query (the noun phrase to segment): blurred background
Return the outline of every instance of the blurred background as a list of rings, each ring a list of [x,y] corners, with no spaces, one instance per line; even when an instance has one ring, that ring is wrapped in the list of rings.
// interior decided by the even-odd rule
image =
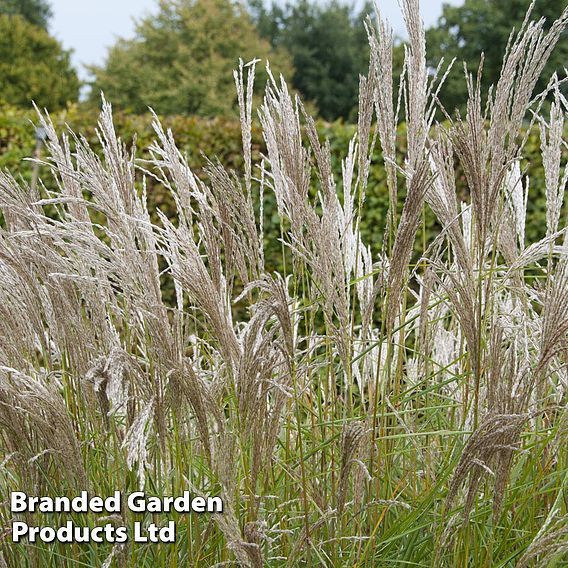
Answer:
[[[123,141],[136,144],[136,155],[143,160],[151,157],[149,148],[155,138],[149,106],[155,110],[165,127],[171,129],[192,170],[205,181],[204,156],[218,159],[226,168],[243,171],[242,143],[233,73],[239,62],[259,58],[255,102],[259,104],[267,78],[266,59],[275,77],[281,72],[315,117],[318,134],[330,142],[333,170],[341,192],[342,162],[356,128],[359,75],[367,72],[369,52],[364,20],[375,12],[371,4],[347,4],[340,1],[284,0],[249,0],[248,4],[222,0],[0,0],[0,169],[14,172],[33,187],[39,182],[42,193],[58,189],[49,168],[25,158],[43,158],[41,131],[36,130],[37,116],[31,102],[48,109],[59,134],[69,127],[83,136],[97,152],[101,151],[96,128],[102,93],[112,102],[115,129]],[[440,62],[457,57],[439,97],[449,113],[464,112],[463,103],[467,98],[463,63],[475,74],[484,48],[483,87],[496,82],[511,28],[521,26],[530,0],[466,0],[450,4],[437,0],[422,0],[421,9],[427,31],[427,51],[432,74]],[[529,132],[522,169],[532,178],[526,239],[537,241],[546,225],[546,197],[538,127]],[[361,227],[365,242],[380,248],[390,195],[378,143],[370,172],[365,221]],[[274,195],[268,191],[264,197],[266,259],[268,270],[280,269],[280,229]],[[379,0],[380,9],[391,23],[396,41],[393,57],[396,70],[402,71],[406,36],[397,0]],[[170,194],[152,175],[136,181],[138,189],[145,187],[152,216],[158,208],[172,219],[176,209]],[[537,89],[543,88],[553,71],[563,75],[568,56],[568,41],[561,39]],[[560,15],[567,0],[536,0],[533,17],[545,17],[548,24]],[[255,119],[252,134],[253,159],[257,164],[266,151],[262,130]],[[438,232],[434,215],[428,210],[423,219],[424,233],[429,240]],[[396,140],[397,156],[405,156],[405,124],[401,122]],[[465,192],[467,184],[456,162],[458,190]]]
[[[54,112],[77,104],[85,108],[99,107],[101,90],[118,110],[136,114],[145,113],[150,105],[158,114],[208,117],[235,116],[236,102],[232,72],[241,57],[246,61],[255,57],[269,62],[274,74],[282,73],[310,107],[325,121],[352,121],[356,118],[359,75],[367,71],[368,54],[364,17],[374,14],[372,3],[349,4],[339,0],[324,1],[302,0],[286,1],[251,0],[247,3],[221,0],[101,0],[95,2],[68,0],[0,0],[0,104],[29,109],[32,101]],[[512,25],[520,27],[530,0],[468,0],[448,3],[437,0],[423,0],[422,12],[427,32],[429,63],[434,70],[442,58],[457,58],[440,100],[451,114],[465,98],[462,59],[472,72],[477,70],[483,45],[485,53],[483,80],[486,86],[495,82]],[[377,2],[392,24],[397,43],[394,61],[401,70],[404,50],[404,26],[396,0]],[[550,22],[563,10],[567,0],[537,0],[533,14]],[[555,51],[544,77],[567,64],[568,41],[563,40]]]

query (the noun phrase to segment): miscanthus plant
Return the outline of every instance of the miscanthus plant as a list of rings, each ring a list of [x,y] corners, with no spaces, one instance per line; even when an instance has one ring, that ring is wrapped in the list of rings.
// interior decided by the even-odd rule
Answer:
[[[393,33],[380,14],[367,24],[371,49],[369,74],[361,78],[358,129],[343,160],[342,179],[333,177],[329,144],[318,138],[314,122],[283,81],[272,77],[258,112],[268,152],[256,164],[251,157],[254,61],[234,73],[241,116],[244,169],[240,175],[204,157],[207,180],[196,175],[156,117],[152,160],[140,163],[114,132],[110,105],[104,102],[99,124],[100,151],[72,132],[57,133],[45,113],[38,118],[48,134],[49,157],[44,164],[57,181],[58,191],[32,190],[7,173],[0,174],[0,379],[2,563],[8,566],[106,566],[135,567],[216,566],[562,566],[568,561],[568,244],[563,202],[568,175],[564,122],[568,104],[562,93],[562,78],[552,76],[545,94],[532,91],[549,55],[568,23],[568,10],[548,28],[530,18],[511,36],[498,83],[487,93],[479,91],[479,74],[464,72],[469,91],[466,116],[443,115],[437,100],[447,66],[434,71],[426,67],[424,32],[416,0],[402,2],[409,38],[402,77],[392,77]],[[176,521],[176,544],[11,544],[8,492],[21,489],[33,495],[74,495],[83,489],[102,496],[142,489],[149,495],[221,495],[223,514],[113,515],[22,515],[29,524],[58,526],[70,518],[78,526]],[[540,242],[526,243],[525,228],[532,193],[523,154],[529,128],[540,128],[547,212]],[[360,233],[370,168],[381,168],[388,182],[390,205],[379,249],[364,242]],[[263,201],[270,191],[275,196],[281,229],[283,274],[265,270]],[[144,180],[153,175],[169,190],[177,207],[176,218],[149,214]],[[424,212],[430,209],[439,220],[439,234],[418,253]],[[398,122],[406,121],[406,153],[399,156],[395,139]],[[174,301],[165,301],[165,289],[175,289]]]

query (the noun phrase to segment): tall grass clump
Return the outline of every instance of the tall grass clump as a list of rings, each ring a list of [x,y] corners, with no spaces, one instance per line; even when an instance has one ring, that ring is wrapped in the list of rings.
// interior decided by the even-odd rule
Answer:
[[[342,177],[334,177],[329,143],[319,139],[314,121],[283,80],[271,76],[258,114],[268,151],[254,164],[251,148],[255,62],[241,64],[235,75],[242,130],[244,171],[232,172],[214,159],[203,158],[207,180],[196,175],[156,116],[152,160],[141,161],[115,134],[110,104],[104,101],[98,126],[99,150],[71,131],[59,135],[45,112],[38,119],[47,132],[49,157],[42,163],[56,181],[58,190],[32,189],[7,173],[0,174],[0,381],[2,562],[10,567],[65,566],[175,567],[180,566],[439,566],[456,567],[561,566],[568,562],[568,245],[563,202],[567,179],[563,79],[553,75],[544,94],[533,93],[542,69],[568,23],[568,8],[550,28],[527,17],[521,29],[511,34],[498,83],[487,93],[480,90],[481,71],[464,70],[469,92],[466,116],[448,114],[437,101],[448,67],[427,68],[425,38],[417,0],[402,1],[409,40],[402,77],[392,76],[393,33],[379,12],[367,24],[371,50],[369,74],[361,78],[357,131],[343,160]],[[74,495],[82,489],[103,496],[142,489],[149,495],[220,495],[225,503],[222,515],[142,515],[125,511],[111,520],[118,525],[176,520],[176,544],[11,544],[10,527],[14,518],[6,504],[10,491],[23,490],[33,495]],[[531,128],[539,128],[548,210],[539,242],[526,242],[525,230],[531,193],[523,151]],[[360,233],[372,168],[384,169],[390,204],[378,247],[365,243]],[[264,199],[271,192],[277,201],[283,274],[265,270]],[[149,213],[144,179],[152,176],[167,188],[176,206],[175,218]],[[56,525],[69,518],[81,526],[104,522],[98,515],[51,515],[25,514],[30,523]],[[425,240],[424,215],[430,209],[441,227],[434,240]],[[397,152],[397,124],[406,122],[404,153]],[[164,288],[175,289],[174,301],[165,299]]]

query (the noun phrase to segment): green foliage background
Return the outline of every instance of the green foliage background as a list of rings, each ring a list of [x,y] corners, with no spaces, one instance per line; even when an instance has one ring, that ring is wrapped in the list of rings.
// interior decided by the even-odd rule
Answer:
[[[165,127],[171,128],[181,149],[186,153],[190,166],[205,179],[203,156],[216,156],[226,167],[238,170],[242,167],[241,134],[237,118],[218,117],[213,119],[175,115],[160,117]],[[26,111],[4,104],[0,109],[0,168],[20,173],[24,178],[31,179],[32,165],[21,162],[33,154],[35,143],[33,124],[36,118],[34,110]],[[545,191],[538,128],[530,133],[525,154],[528,158],[521,165],[531,177],[532,185],[529,191],[527,241],[534,242],[545,235]],[[381,164],[379,146],[375,150],[377,159],[371,169],[365,216],[366,225],[361,228],[366,239],[377,251],[381,246],[387,208],[388,194],[384,169]],[[136,115],[115,110],[114,116],[117,132],[129,146],[137,133],[136,144],[142,159],[149,157],[148,148],[154,139],[150,113]],[[336,183],[341,186],[341,155],[345,155],[349,142],[355,131],[355,126],[341,121],[329,122],[318,120],[317,125],[321,139],[329,139],[334,160],[333,165]],[[94,127],[98,115],[96,111],[75,105],[51,115],[62,133],[68,124],[73,130],[84,134],[93,147],[97,147],[97,139]],[[275,253],[266,259],[273,269],[282,268],[276,263],[281,254],[279,239],[280,231],[272,192],[266,192],[264,207],[265,236],[269,250]],[[173,217],[175,208],[164,188],[152,177],[146,176],[149,206],[153,212],[159,206],[168,216]],[[427,213],[423,221],[422,236],[427,242],[438,232],[433,215]],[[259,125],[253,126],[253,159],[264,153],[265,148]],[[404,125],[401,124],[397,139],[399,154],[402,150]],[[40,175],[48,187],[51,180],[44,165]],[[468,202],[468,197],[464,192],[463,200]],[[422,243],[416,242],[421,251]]]
[[[468,71],[476,73],[483,53],[482,92],[487,92],[490,85],[495,85],[500,75],[503,58],[512,28],[519,31],[532,0],[466,0],[458,6],[444,3],[442,13],[436,25],[427,30],[426,36],[427,40],[428,63],[435,68],[443,57],[447,64],[454,56],[457,60],[446,81],[440,97],[442,103],[449,112],[455,108],[465,111],[464,102],[467,98],[467,88],[464,80],[463,61],[467,65]],[[551,75],[556,71],[562,77],[568,54],[568,37],[565,31],[564,40],[557,43],[536,87],[537,92],[543,91]],[[536,0],[530,20],[546,19],[545,29],[548,29],[566,6],[566,0]]]
[[[223,0],[161,0],[158,13],[137,22],[135,39],[120,40],[110,49],[104,66],[89,68],[95,77],[90,95],[92,101],[98,106],[101,90],[119,109],[144,113],[149,105],[159,113],[208,116],[228,115],[236,106],[236,95],[232,71],[238,64],[239,57],[246,61],[256,58],[270,61],[274,73],[289,76],[292,71],[291,59],[281,48],[272,48],[268,42],[260,37],[244,6]]]
[[[304,100],[309,100],[315,103],[322,118],[332,120],[342,117],[352,119],[357,111],[359,87],[359,76],[367,73],[369,60],[369,45],[364,23],[365,18],[374,11],[373,5],[367,1],[357,13],[354,6],[335,0],[322,4],[305,0],[301,0],[283,5],[279,2],[267,7],[265,0],[250,0],[249,5],[258,30],[262,37],[267,38],[273,46],[285,49],[291,56],[294,67],[293,74],[289,78],[292,84],[302,95]]]
[[[49,106],[50,110],[56,110],[65,107],[69,101],[77,100],[80,85],[76,72],[71,66],[70,53],[62,48],[61,44],[44,29],[29,22],[24,16],[7,14],[2,11],[0,15],[0,100],[24,107],[29,107],[32,100],[40,106]]]
[[[144,114],[149,105],[161,114],[173,114],[232,117],[237,107],[232,72],[240,59],[269,61],[275,77],[282,73],[304,101],[314,106],[322,119],[353,121],[356,115],[360,75],[367,73],[369,52],[368,39],[363,22],[367,15],[374,16],[373,4],[367,1],[359,6],[339,0],[290,0],[279,2],[271,0],[247,0],[240,4],[228,0],[156,0],[156,13],[138,19],[133,39],[119,39],[110,48],[102,65],[87,66],[91,74],[88,106],[96,108],[101,90],[121,110]],[[0,0],[0,100],[28,109],[32,100],[52,111],[78,101],[80,85],[68,51],[48,32],[52,10],[48,0]],[[464,63],[470,72],[476,73],[483,53],[482,91],[486,92],[499,76],[502,60],[512,28],[520,29],[531,0],[464,0],[460,5],[444,4],[441,17],[427,31],[428,64],[434,69],[443,58],[446,65],[455,57],[456,61],[439,96],[448,113],[464,112],[467,89],[463,71]],[[562,77],[568,53],[568,37],[554,49],[536,90],[540,92],[554,71]],[[566,4],[565,0],[537,0],[530,18],[546,17],[546,28],[559,16]],[[395,77],[401,73],[405,46],[399,37],[393,52]],[[258,71],[266,76],[264,65]]]
[[[0,0],[0,14],[13,15],[20,15],[33,25],[47,30],[49,21],[53,14],[50,3],[46,0]]]

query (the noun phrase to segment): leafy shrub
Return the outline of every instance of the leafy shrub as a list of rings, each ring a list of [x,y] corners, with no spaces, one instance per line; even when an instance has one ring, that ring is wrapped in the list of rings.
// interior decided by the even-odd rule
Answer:
[[[180,150],[187,155],[189,166],[202,177],[206,156],[217,159],[227,168],[242,171],[243,166],[241,132],[238,120],[225,117],[210,119],[177,115],[161,117],[164,127],[172,130]],[[25,179],[31,180],[32,163],[22,161],[32,156],[35,144],[33,124],[37,122],[37,115],[32,109],[25,111],[5,104],[0,107],[0,168],[18,172]],[[528,203],[527,238],[532,242],[542,237],[545,223],[545,189],[540,142],[540,130],[532,127],[528,137],[521,166],[532,183],[531,197]],[[382,232],[376,229],[385,225],[388,197],[385,171],[381,164],[380,147],[376,147],[369,175],[370,179],[361,230],[366,241],[378,248],[382,242]],[[151,114],[135,115],[125,112],[114,112],[114,124],[119,137],[130,146],[135,140],[140,159],[150,159],[149,148],[154,138]],[[319,120],[316,124],[319,135],[330,142],[333,172],[338,179],[341,174],[341,158],[346,154],[350,140],[356,131],[356,125],[337,121],[332,123]],[[58,130],[63,130],[67,125],[75,131],[82,133],[93,147],[97,146],[95,127],[97,114],[94,110],[75,105],[66,110],[52,113],[51,117]],[[269,266],[278,267],[281,251],[277,242],[280,232],[275,200],[267,194],[265,208],[266,237],[269,250],[267,261]],[[152,177],[146,179],[150,211],[160,207],[169,216],[175,215],[175,207],[170,194]],[[266,149],[259,123],[255,121],[252,128],[252,145],[253,157],[257,162]],[[427,210],[425,220],[425,241],[430,242],[438,230],[433,214]],[[403,156],[405,151],[405,124],[400,127],[396,138],[398,156]],[[464,199],[467,192],[467,185],[456,162],[458,172],[456,182]],[[47,174],[43,181],[52,189],[53,182]]]

